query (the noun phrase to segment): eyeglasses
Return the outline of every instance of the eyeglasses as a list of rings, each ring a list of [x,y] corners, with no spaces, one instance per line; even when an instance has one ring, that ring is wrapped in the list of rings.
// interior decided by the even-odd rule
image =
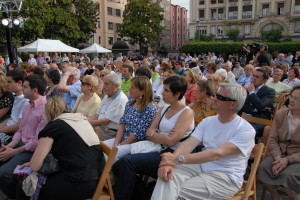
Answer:
[[[224,96],[217,93],[216,94],[216,98],[221,101],[237,101],[230,98]]]
[[[290,101],[295,100],[296,101],[300,101],[300,97],[292,96],[294,95],[288,95],[288,97]]]
[[[91,84],[81,81],[81,84],[82,86],[87,85],[91,85]]]

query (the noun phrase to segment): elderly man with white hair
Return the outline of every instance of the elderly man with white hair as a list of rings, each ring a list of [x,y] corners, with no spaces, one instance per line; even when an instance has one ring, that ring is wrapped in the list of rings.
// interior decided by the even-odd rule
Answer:
[[[222,68],[226,70],[227,74],[227,76],[226,81],[231,82],[236,82],[235,77],[235,76],[231,70],[232,68],[232,64],[228,62],[227,62],[223,64],[222,67]]]
[[[116,73],[112,73],[103,77],[104,86],[103,87],[104,93],[106,94],[101,102],[97,115],[89,118],[89,122],[94,126],[98,126],[100,130],[99,133],[99,137],[101,141],[107,140],[116,137],[117,130],[119,126],[121,116],[123,115],[128,98],[121,90],[121,79]]]
[[[66,68],[62,78],[58,85],[58,89],[62,92],[64,92],[64,98],[66,102],[67,106],[67,108],[69,111],[73,110],[73,108],[77,99],[77,98],[81,93],[81,87],[80,74],[80,70],[75,67],[69,67],[67,68]]]
[[[205,118],[195,129],[189,139],[184,142],[172,153],[163,153],[158,172],[158,179],[151,199],[156,200],[197,199],[226,199],[234,195],[241,188],[243,181],[243,176],[246,170],[249,157],[254,144],[255,131],[251,125],[237,114],[244,104],[247,94],[246,90],[238,84],[234,83],[221,83],[213,103],[213,109],[218,112],[218,115]],[[204,144],[204,150],[197,153],[190,153],[200,144]]]

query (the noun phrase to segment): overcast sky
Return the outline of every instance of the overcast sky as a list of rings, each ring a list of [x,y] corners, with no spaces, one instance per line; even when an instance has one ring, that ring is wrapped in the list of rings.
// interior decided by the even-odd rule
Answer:
[[[184,7],[189,10],[189,1],[191,0],[171,0],[171,3],[174,5],[179,5],[183,7]]]

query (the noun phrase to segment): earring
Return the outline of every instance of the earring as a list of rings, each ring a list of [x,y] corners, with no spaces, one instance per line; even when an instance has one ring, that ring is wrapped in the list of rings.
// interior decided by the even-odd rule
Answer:
[[[143,95],[141,95],[140,98],[141,100],[143,97]]]

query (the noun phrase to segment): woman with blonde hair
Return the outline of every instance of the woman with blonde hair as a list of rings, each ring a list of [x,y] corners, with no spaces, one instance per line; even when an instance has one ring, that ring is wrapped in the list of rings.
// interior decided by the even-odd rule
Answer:
[[[78,96],[72,112],[75,113],[81,113],[85,116],[88,117],[92,116],[96,114],[101,102],[100,98],[95,92],[97,88],[98,84],[98,80],[95,76],[89,75],[85,75],[87,76],[84,76],[81,82],[81,88],[82,94]]]
[[[48,174],[45,183],[39,191],[39,199],[47,200],[58,199],[69,199],[78,200],[91,198],[97,186],[99,176],[101,173],[105,163],[104,156],[99,144],[99,140],[92,127],[83,115],[78,113],[64,113],[67,108],[64,99],[55,95],[47,101],[45,111],[48,122],[44,129],[39,134],[38,138],[39,138],[36,150],[31,158],[30,162],[24,164],[20,167],[30,167],[33,172],[38,172],[43,164],[44,160],[48,153],[52,152],[53,156],[58,160],[59,171],[54,173]],[[17,194],[16,199],[21,200],[31,199],[31,197],[26,196],[22,190],[21,184],[19,184],[17,188]]]
[[[0,73],[0,122],[1,122],[10,117],[10,113],[13,105],[14,99],[13,95],[11,92],[7,91],[8,84],[6,78],[6,76],[2,73]]]
[[[186,105],[190,105],[188,104],[195,102],[197,98],[197,89],[195,84],[197,80],[197,75],[193,73],[190,69],[187,69],[184,73],[183,75],[185,79],[187,82],[188,87],[186,92],[185,95]]]
[[[130,144],[145,139],[147,129],[149,128],[157,113],[157,109],[153,103],[152,88],[150,81],[146,76],[142,76],[132,78],[129,93],[130,98],[125,107],[124,113],[120,120],[120,124],[115,138],[104,141],[109,147],[117,146],[119,150],[115,160],[117,160],[130,152]]]

